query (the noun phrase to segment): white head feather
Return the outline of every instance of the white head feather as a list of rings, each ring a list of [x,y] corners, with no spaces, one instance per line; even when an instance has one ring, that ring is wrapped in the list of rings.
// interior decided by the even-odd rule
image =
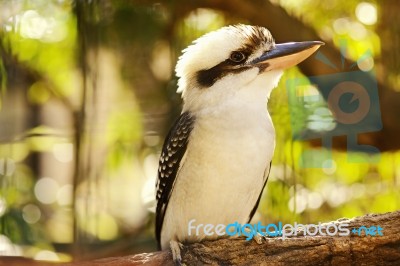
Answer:
[[[267,29],[263,27],[245,25],[227,26],[215,31],[206,34],[196,40],[189,46],[185,49],[176,66],[176,74],[179,79],[177,92],[182,93],[185,103],[184,109],[198,109],[207,102],[209,106],[214,102],[220,101],[222,97],[226,97],[230,92],[234,92],[235,87],[242,86],[258,77],[259,71],[257,67],[252,68],[224,77],[214,84],[207,94],[201,93],[206,88],[201,88],[196,79],[198,72],[203,70],[207,70],[223,62],[229,58],[232,52],[242,49],[246,49],[251,50],[251,53],[245,62],[249,62],[258,57],[264,52],[273,48],[275,44],[272,35]],[[279,78],[273,82],[275,87]],[[272,87],[266,95],[267,98]],[[200,98],[204,98],[202,102]]]

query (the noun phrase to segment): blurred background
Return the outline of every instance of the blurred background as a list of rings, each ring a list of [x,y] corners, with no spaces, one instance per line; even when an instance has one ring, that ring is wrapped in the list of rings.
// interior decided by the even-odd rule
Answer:
[[[174,67],[181,50],[202,34],[229,24],[243,23],[264,26],[270,29],[277,42],[315,40],[326,42],[319,55],[286,72],[272,95],[268,106],[276,127],[277,143],[270,178],[255,219],[265,222],[315,223],[372,213],[381,213],[400,209],[400,89],[400,6],[396,0],[367,1],[347,0],[257,0],[141,1],[119,0],[111,1],[89,0],[0,0],[0,255],[11,255],[58,261],[78,260],[155,251],[153,201],[158,158],[163,140],[171,124],[179,115],[181,108],[180,95],[176,94],[177,84]],[[325,134],[335,130],[335,121],[330,110],[323,104],[295,109],[288,103],[294,93],[287,81],[345,72],[350,69],[365,72],[375,80],[379,96],[380,110],[375,110],[375,118],[383,123],[381,128],[366,132],[355,129],[358,144],[375,146],[380,152],[371,155],[348,145],[347,133],[333,137],[332,148],[326,149],[320,138],[296,138],[301,130]],[[328,155],[320,167],[305,167],[304,160],[312,160],[320,156],[302,157],[305,150]],[[305,95],[314,89],[305,85]]]

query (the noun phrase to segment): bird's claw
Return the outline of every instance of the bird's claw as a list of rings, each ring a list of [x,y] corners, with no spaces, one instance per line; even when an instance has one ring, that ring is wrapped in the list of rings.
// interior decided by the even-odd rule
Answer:
[[[184,265],[182,263],[181,251],[180,253],[181,248],[183,248],[183,244],[177,241],[173,240],[170,241],[170,246],[173,258],[174,263],[176,266],[180,266]]]
[[[258,245],[263,244],[263,241],[268,242],[268,240],[267,236],[258,232],[257,232],[253,235],[253,239]],[[244,229],[249,233],[251,233],[251,229],[247,228]]]
[[[264,236],[257,232],[253,237],[253,238],[256,242],[258,244],[262,244],[263,242]]]

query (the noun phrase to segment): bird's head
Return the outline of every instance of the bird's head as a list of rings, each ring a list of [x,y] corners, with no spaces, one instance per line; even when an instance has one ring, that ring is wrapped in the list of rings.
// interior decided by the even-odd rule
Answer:
[[[204,35],[193,42],[190,46],[185,49],[176,66],[176,74],[179,79],[178,86],[178,92],[182,92],[182,96],[184,100],[184,110],[197,111],[206,108],[214,108],[235,97],[238,93],[245,95],[246,100],[257,99],[265,102],[272,90],[277,84],[285,68],[296,65],[308,57],[324,43],[318,41],[276,44],[270,32],[264,27],[241,25],[227,26]]]

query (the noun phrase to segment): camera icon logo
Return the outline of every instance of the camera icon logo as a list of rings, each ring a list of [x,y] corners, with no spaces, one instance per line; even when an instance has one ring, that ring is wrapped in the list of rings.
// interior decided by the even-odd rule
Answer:
[[[362,133],[380,131],[382,127],[378,90],[376,79],[373,71],[348,71],[333,74],[289,79],[286,84],[288,95],[292,132],[293,139],[306,141],[313,140],[320,140],[324,149],[320,150],[310,149],[303,152],[300,159],[300,166],[306,168],[329,168],[332,164],[332,139],[336,136],[347,136],[347,157],[349,162],[370,162],[379,159],[379,156],[365,157],[355,156],[353,152],[361,152],[374,155],[379,154],[379,150],[374,146],[358,144],[358,134]]]
[[[344,124],[357,124],[365,118],[369,111],[371,106],[371,103],[369,95],[365,88],[360,85],[360,84],[353,81],[345,81],[338,84],[330,91],[327,99],[327,103],[331,111],[332,111],[337,122]],[[340,106],[342,95],[344,98],[347,94],[351,94],[352,98],[349,103],[350,104],[358,100],[358,107],[352,112],[347,112],[343,110],[344,108]]]

